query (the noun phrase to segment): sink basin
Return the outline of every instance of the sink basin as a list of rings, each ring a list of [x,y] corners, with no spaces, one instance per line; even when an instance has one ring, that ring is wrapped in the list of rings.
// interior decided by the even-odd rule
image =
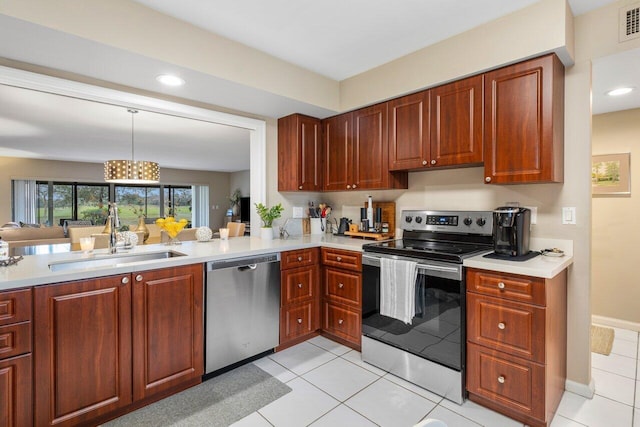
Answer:
[[[155,252],[135,254],[117,254],[100,256],[89,258],[66,260],[54,262],[48,265],[51,271],[60,271],[69,270],[88,269],[100,267],[114,267],[136,262],[145,261],[165,259],[176,257],[185,256],[183,253],[172,251],[164,251],[160,252]]]

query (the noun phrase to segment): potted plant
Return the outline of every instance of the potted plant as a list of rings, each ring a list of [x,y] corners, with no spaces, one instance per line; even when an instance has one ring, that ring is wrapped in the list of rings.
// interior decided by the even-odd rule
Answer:
[[[274,219],[279,219],[284,209],[280,203],[270,208],[268,208],[261,203],[256,203],[255,205],[262,222],[261,235],[262,239],[273,239],[273,231],[272,227]]]

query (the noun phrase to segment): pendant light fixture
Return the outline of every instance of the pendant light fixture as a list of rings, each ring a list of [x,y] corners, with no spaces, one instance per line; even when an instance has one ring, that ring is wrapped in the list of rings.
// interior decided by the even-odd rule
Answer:
[[[159,182],[159,166],[157,162],[143,161],[136,161],[134,155],[134,115],[139,112],[133,108],[127,110],[131,115],[131,160],[109,160],[104,163],[104,178],[106,182],[125,184],[151,184]]]

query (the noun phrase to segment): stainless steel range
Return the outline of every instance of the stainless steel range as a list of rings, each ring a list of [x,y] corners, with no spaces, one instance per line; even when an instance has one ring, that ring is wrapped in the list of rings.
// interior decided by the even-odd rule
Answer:
[[[463,403],[465,392],[465,283],[462,263],[465,258],[492,250],[492,211],[446,211],[408,210],[402,212],[401,223],[403,239],[363,245],[363,262],[362,357],[364,361],[379,367],[457,403]]]

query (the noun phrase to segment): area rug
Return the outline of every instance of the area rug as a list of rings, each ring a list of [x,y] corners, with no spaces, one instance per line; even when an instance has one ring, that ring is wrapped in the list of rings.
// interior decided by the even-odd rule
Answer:
[[[602,354],[607,356],[611,353],[614,337],[614,330],[610,328],[591,325],[591,351],[597,353]]]
[[[289,387],[265,372],[253,364],[247,364],[191,388],[104,424],[105,427],[134,427],[205,426],[226,427],[252,413],[291,391]]]

